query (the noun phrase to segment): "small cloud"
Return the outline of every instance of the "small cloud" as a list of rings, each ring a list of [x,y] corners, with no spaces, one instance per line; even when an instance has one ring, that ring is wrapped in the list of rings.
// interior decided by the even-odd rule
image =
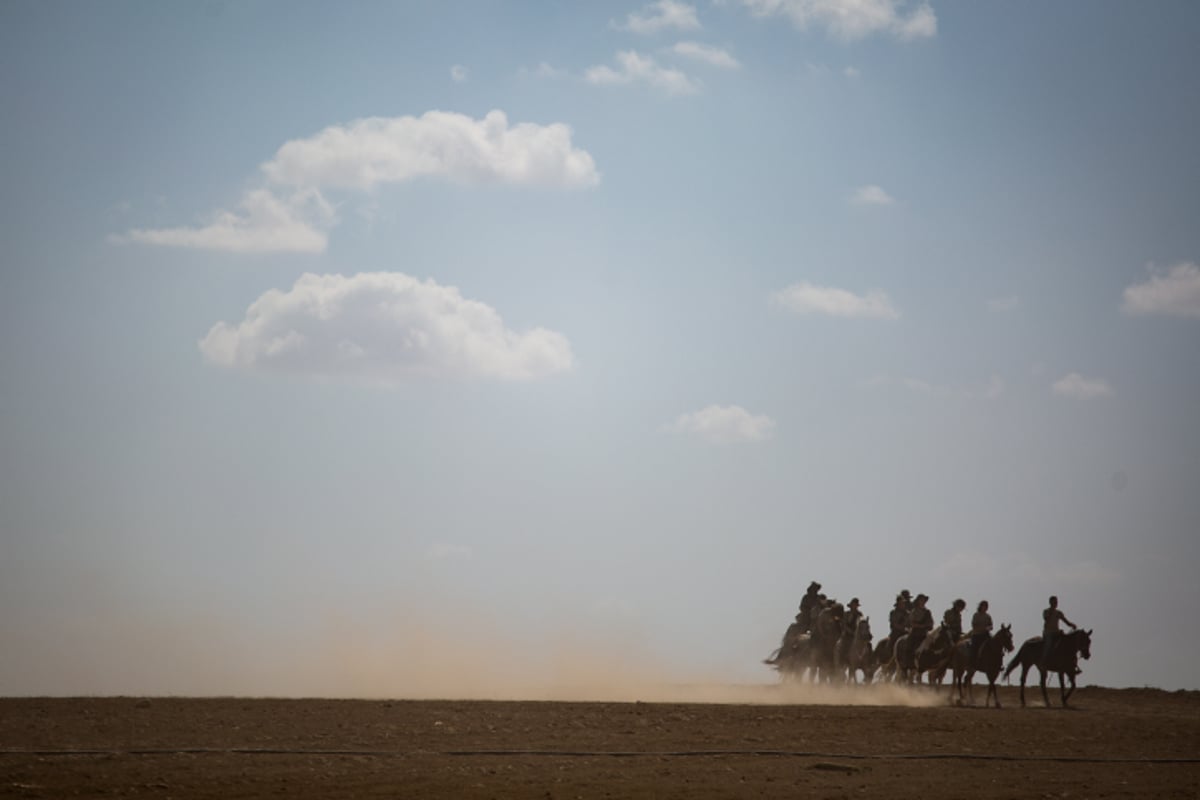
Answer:
[[[269,373],[284,373],[385,384],[432,376],[470,379],[529,380],[568,370],[574,365],[570,344],[564,335],[539,327],[521,333],[508,328],[495,310],[482,302],[464,298],[456,288],[394,272],[347,275],[302,275],[289,291],[269,290],[250,305],[241,323],[216,323],[198,344],[203,356],[213,365]]]
[[[906,0],[740,0],[740,4],[749,9],[753,15],[762,18],[780,16],[787,17],[798,30],[805,30],[812,26],[824,28],[829,36],[845,41],[857,40],[876,34],[889,34],[903,41],[934,37],[937,32],[937,18],[929,4],[924,1],[909,13]]]
[[[460,83],[465,82],[468,77],[468,70],[464,65],[455,64],[450,69],[450,74],[453,81]]]
[[[1072,372],[1052,383],[1052,392],[1056,395],[1084,399],[1089,399],[1113,395],[1112,387],[1104,380],[1087,378],[1076,372]]]
[[[565,77],[567,74],[566,70],[559,69],[554,67],[547,62],[543,61],[533,68],[523,67],[518,71],[520,75],[526,75],[546,79],[555,79]]]
[[[860,70],[852,66],[846,66],[843,71],[844,76],[851,79],[855,79],[860,78],[861,74]]]
[[[297,192],[283,199],[265,188],[245,193],[238,212],[218,211],[209,224],[198,227],[181,227],[157,229],[133,229],[122,235],[109,236],[109,241],[115,244],[131,243],[243,253],[285,252],[290,253],[322,253],[327,247],[327,228],[335,219],[333,209],[316,190]]]
[[[651,35],[666,29],[693,30],[701,28],[694,6],[672,0],[659,0],[645,7],[641,13],[633,12],[628,15],[625,24],[614,26],[642,35]]]
[[[436,542],[429,545],[426,551],[426,556],[431,560],[467,560],[473,558],[473,549],[469,546],[440,542]]]
[[[801,314],[821,314],[831,316],[857,318],[896,319],[901,315],[884,292],[871,291],[863,295],[858,295],[844,289],[818,286],[805,282],[800,282],[772,293],[771,298],[773,303],[793,312]]]
[[[671,49],[675,54],[704,62],[713,66],[728,69],[738,69],[742,65],[728,51],[711,45],[690,41],[683,41],[674,45]]]
[[[712,443],[721,444],[762,441],[771,438],[777,423],[766,415],[753,415],[738,405],[726,406],[711,405],[699,411],[682,414],[673,422],[663,426],[662,431],[669,433],[695,435]]]
[[[1200,318],[1200,265],[1185,262],[1175,266],[1165,273],[1152,267],[1149,279],[1142,283],[1129,286],[1124,290],[1121,310],[1128,314],[1165,315]]]
[[[641,55],[634,51],[621,51],[614,56],[620,68],[616,70],[606,65],[593,66],[585,72],[585,80],[594,85],[626,85],[636,83],[644,83],[671,94],[694,94],[700,91],[701,85],[678,69],[660,67],[652,57]]]
[[[851,197],[851,202],[856,205],[889,205],[894,203],[894,199],[883,189],[877,185],[869,185],[858,188]]]
[[[1019,298],[1016,296],[1004,296],[1002,297],[991,298],[987,300],[987,306],[990,311],[997,313],[1005,313],[1015,310],[1019,305]]]

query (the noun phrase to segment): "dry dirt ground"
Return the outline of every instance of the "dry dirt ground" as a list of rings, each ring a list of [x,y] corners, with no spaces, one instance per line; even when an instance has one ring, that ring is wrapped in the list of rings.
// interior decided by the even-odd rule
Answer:
[[[289,798],[586,798],[755,797],[1028,798],[1200,797],[1200,693],[1084,687],[1073,697],[1074,710],[1018,707],[1014,689],[1002,689],[1003,709],[953,708],[925,695],[914,700],[936,705],[858,705],[902,699],[845,694],[822,697],[820,706],[776,695],[765,703],[503,701],[126,698],[0,698],[0,797]]]

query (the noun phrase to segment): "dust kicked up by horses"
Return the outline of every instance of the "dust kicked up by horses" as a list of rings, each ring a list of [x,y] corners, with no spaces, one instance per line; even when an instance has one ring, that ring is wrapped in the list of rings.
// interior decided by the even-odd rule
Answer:
[[[862,610],[857,596],[844,604],[822,593],[820,583],[811,582],[792,623],[788,627],[778,647],[763,663],[775,668],[784,682],[806,682],[823,685],[868,685],[875,681],[917,686],[941,687],[947,674],[952,676],[949,701],[961,705],[965,701],[974,704],[973,679],[977,673],[988,680],[984,704],[1001,707],[996,685],[1007,652],[1018,651],[1004,672],[1005,680],[1020,665],[1021,704],[1025,705],[1024,688],[1029,669],[1038,667],[1043,700],[1050,704],[1045,682],[1051,673],[1058,673],[1061,703],[1065,707],[1076,686],[1080,657],[1090,659],[1092,630],[1079,630],[1058,608],[1057,597],[1051,597],[1049,607],[1043,611],[1043,634],[1026,639],[1017,650],[1011,624],[994,627],[987,600],[980,601],[965,629],[962,615],[967,603],[957,598],[943,614],[940,624],[935,625],[927,595],[900,591],[888,616],[888,633],[874,642],[869,618]],[[1072,629],[1069,634],[1059,631],[1064,623]]]

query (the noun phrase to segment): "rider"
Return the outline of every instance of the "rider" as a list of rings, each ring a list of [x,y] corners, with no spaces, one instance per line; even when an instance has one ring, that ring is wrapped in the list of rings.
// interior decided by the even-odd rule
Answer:
[[[822,589],[820,582],[812,581],[809,586],[799,605],[799,621],[806,626],[805,631],[811,630],[810,622],[813,617],[812,610],[820,601],[818,592]]]
[[[928,596],[920,592],[915,598],[913,607],[908,617],[909,638],[910,646],[919,646],[933,627],[933,616],[926,606]]]
[[[909,611],[906,605],[904,596],[901,594],[896,597],[894,606],[889,615],[889,622],[890,630],[888,638],[891,644],[894,644],[897,639],[905,634],[907,630]]]
[[[971,622],[971,633],[969,643],[969,663],[973,667],[977,653],[984,642],[990,637],[993,626],[992,618],[988,612],[989,604],[987,600],[981,600]]]
[[[1057,640],[1061,636],[1060,621],[1064,622],[1074,630],[1078,627],[1065,617],[1064,613],[1058,609],[1058,596],[1050,596],[1049,601],[1049,607],[1043,610],[1043,648],[1039,665],[1044,671],[1048,665],[1049,658]]]
[[[950,638],[951,644],[957,643],[962,636],[962,612],[966,605],[965,601],[960,598],[954,601],[951,608],[944,611],[942,626],[944,630]]]
[[[859,609],[860,601],[855,596],[847,605],[842,618],[842,630],[838,645],[838,656],[842,665],[848,660],[857,632],[857,626],[863,615]]]

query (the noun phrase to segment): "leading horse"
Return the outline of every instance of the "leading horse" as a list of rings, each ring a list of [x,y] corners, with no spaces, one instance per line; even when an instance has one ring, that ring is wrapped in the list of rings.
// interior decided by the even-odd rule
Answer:
[[[1084,659],[1090,659],[1091,630],[1076,629],[1069,633],[1058,637],[1045,664],[1041,663],[1043,648],[1043,637],[1034,637],[1024,642],[1004,673],[1006,681],[1017,666],[1021,665],[1020,692],[1021,705],[1025,706],[1024,691],[1027,673],[1031,667],[1038,666],[1041,690],[1046,707],[1051,706],[1045,685],[1050,672],[1058,672],[1060,692],[1063,708],[1067,707],[1069,698],[1076,688],[1075,676],[1078,656],[1082,655]],[[1070,680],[1070,690],[1065,689],[1064,674]]]

